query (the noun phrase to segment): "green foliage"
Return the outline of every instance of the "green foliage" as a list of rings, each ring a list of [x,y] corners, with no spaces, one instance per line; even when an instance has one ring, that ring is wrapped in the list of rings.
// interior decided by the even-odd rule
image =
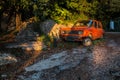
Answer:
[[[98,9],[99,8],[98,6],[99,2],[96,0],[91,1],[83,0],[63,0],[59,1],[55,0],[32,0],[34,1],[28,0],[8,0],[1,2],[2,6],[0,6],[0,9],[2,9],[4,4],[4,6],[8,4],[9,4],[9,7],[13,6],[15,7],[15,11],[20,12],[21,14],[21,10],[23,11],[27,11],[31,13],[33,13],[36,18],[40,18],[37,20],[44,20],[50,18],[54,19],[55,21],[59,23],[63,23],[65,19],[66,20],[74,20],[72,21],[79,19],[94,18],[96,18]],[[102,11],[98,11],[101,13],[102,13]],[[30,14],[25,14],[28,15]]]
[[[34,16],[37,22],[38,21],[42,21],[50,18],[54,20],[58,23],[64,23],[64,21],[69,21],[73,22],[79,19],[95,19],[106,20],[102,23],[106,23],[111,17],[114,18],[120,16],[119,11],[120,13],[120,4],[119,6],[120,1],[118,0],[106,0],[102,1],[98,0],[58,0],[60,1],[56,0],[2,0],[0,3],[0,16],[6,11],[16,13],[22,14],[22,16],[20,17],[25,18],[22,20],[25,20],[29,18]],[[117,16],[115,15],[116,13],[117,15]]]
[[[65,41],[67,42],[61,42],[57,43],[57,47],[61,49],[69,49],[77,47],[81,45],[79,42],[69,42]]]
[[[99,2],[98,1],[94,1],[91,5],[90,2],[88,7],[91,7],[87,9],[89,10],[85,10],[90,12],[89,13],[88,16],[89,14],[92,18],[96,18],[97,12],[99,8],[98,7]]]
[[[63,21],[70,18],[71,14],[68,10],[59,6],[57,5],[59,4],[55,4],[54,6],[55,10],[51,12],[52,16],[51,14],[51,18],[58,22],[58,23],[62,23],[62,21]]]
[[[92,11],[94,10],[90,9],[94,7],[91,7],[92,5],[92,3],[88,3],[87,1],[83,0],[64,0],[66,1],[57,2],[57,1],[53,3],[55,5],[52,6],[52,10],[50,10],[50,14],[52,15],[50,15],[52,19],[53,19],[59,23],[64,23],[64,21],[68,20],[72,21],[72,22],[77,20],[80,19],[88,19],[89,15],[91,12]],[[94,6],[95,9],[96,5],[94,5]]]
[[[44,43],[46,46],[51,47],[52,45],[52,38],[49,36],[44,34],[42,35],[39,37],[38,36],[38,41],[44,42]]]
[[[95,45],[99,45],[99,44],[104,42],[106,40],[102,39],[97,39],[99,40],[94,40],[93,43]]]
[[[48,19],[49,9],[50,11],[48,4],[49,0],[35,0],[32,6],[33,9],[33,13],[36,18],[40,18],[37,20],[43,20]]]
[[[51,18],[59,22],[63,22],[65,20],[69,20],[74,19],[74,15],[75,16],[75,20],[76,18],[75,14],[76,15],[79,15],[82,16],[80,17],[77,17],[82,19],[84,18],[80,18],[83,16],[83,15],[88,17],[91,18],[98,18],[102,19],[105,17],[101,16],[109,12],[111,13],[108,15],[112,16],[112,14],[113,14],[120,11],[119,6],[120,8],[119,4],[120,2],[119,0],[115,0],[111,1],[105,0],[102,2],[98,2],[98,0],[60,0],[62,1],[54,0],[32,0],[34,1],[28,0],[5,0],[7,1],[2,1],[0,6],[0,10],[1,10],[5,7],[4,6],[8,5],[8,9],[9,8],[13,6],[14,6],[15,10],[20,12],[23,8],[23,11],[27,10],[28,12],[31,11],[33,11],[30,13],[32,13],[37,17],[41,19],[39,20],[44,20],[48,18]],[[110,4],[108,3],[109,1],[110,3]]]

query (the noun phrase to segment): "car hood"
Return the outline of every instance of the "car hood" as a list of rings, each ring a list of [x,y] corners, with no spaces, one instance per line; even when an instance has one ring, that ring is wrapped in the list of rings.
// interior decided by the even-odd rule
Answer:
[[[59,30],[83,30],[89,28],[87,27],[73,27],[71,28],[65,27],[64,27]]]

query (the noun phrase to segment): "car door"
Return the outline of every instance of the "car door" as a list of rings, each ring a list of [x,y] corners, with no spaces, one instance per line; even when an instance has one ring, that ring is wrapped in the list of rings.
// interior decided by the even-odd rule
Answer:
[[[92,35],[93,39],[97,39],[99,36],[98,24],[97,21],[93,21],[92,28],[91,26]]]
[[[95,26],[95,29],[96,39],[99,38],[101,38],[103,30],[102,32],[102,26],[100,22],[99,21],[95,21],[94,28]]]
[[[104,32],[101,22],[98,21],[98,29],[99,33],[97,34],[99,34],[99,38],[103,37]]]

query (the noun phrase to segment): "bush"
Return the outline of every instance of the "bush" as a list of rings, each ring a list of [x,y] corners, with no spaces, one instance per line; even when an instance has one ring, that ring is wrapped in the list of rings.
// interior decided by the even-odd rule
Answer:
[[[51,37],[47,35],[43,34],[39,37],[38,36],[38,41],[39,41],[43,42],[46,46],[51,47],[52,46],[52,42],[53,42]]]

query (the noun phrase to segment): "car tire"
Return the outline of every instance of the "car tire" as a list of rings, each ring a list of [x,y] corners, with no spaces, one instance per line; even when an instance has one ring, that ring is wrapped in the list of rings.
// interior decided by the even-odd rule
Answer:
[[[91,38],[84,38],[83,41],[83,45],[86,46],[91,46],[92,45],[92,41]]]
[[[101,39],[102,39],[106,38],[104,36],[104,33],[101,37]]]
[[[66,41],[64,38],[60,38],[61,43],[62,42],[66,42]]]

